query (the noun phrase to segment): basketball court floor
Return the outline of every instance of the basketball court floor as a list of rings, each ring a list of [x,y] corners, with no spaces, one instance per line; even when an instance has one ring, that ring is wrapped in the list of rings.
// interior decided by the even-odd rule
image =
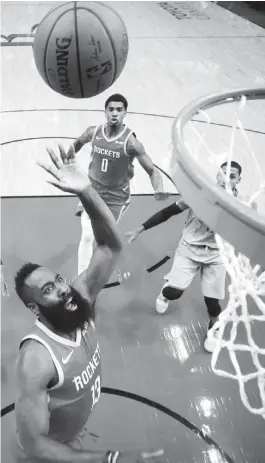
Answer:
[[[76,276],[80,223],[74,215],[77,199],[69,195],[61,195],[45,182],[46,176],[36,165],[36,160],[46,156],[45,147],[60,142],[66,146],[89,126],[104,122],[104,102],[111,93],[123,93],[129,101],[127,121],[163,173],[164,187],[172,196],[166,201],[156,203],[146,174],[137,165],[132,183],[132,202],[120,225],[122,232],[138,226],[153,213],[174,201],[177,192],[168,175],[171,149],[171,130],[173,119],[184,105],[204,94],[238,88],[264,86],[265,30],[214,3],[202,2],[111,2],[127,24],[130,41],[129,58],[124,72],[115,84],[103,94],[88,100],[73,100],[56,94],[43,83],[35,68],[31,47],[35,27],[50,8],[59,2],[33,2],[2,2],[2,155],[1,252],[9,293],[1,299],[1,369],[2,403],[1,408],[2,462],[11,463],[10,437],[15,427],[13,405],[15,394],[14,369],[20,339],[27,333],[35,320],[14,294],[13,279],[17,268],[27,261],[37,262],[57,270],[71,280]],[[263,463],[265,459],[265,420],[247,411],[241,403],[237,382],[217,376],[211,371],[210,355],[202,349],[208,323],[198,277],[180,301],[172,303],[167,314],[160,317],[154,310],[156,298],[163,283],[163,277],[169,269],[185,218],[184,214],[144,234],[133,245],[126,244],[119,264],[120,282],[112,278],[109,286],[101,292],[97,305],[97,324],[103,360],[104,382],[101,402],[91,417],[91,434],[105,436],[104,444],[111,448],[149,450],[164,449],[163,463]],[[256,131],[256,145],[264,146],[265,115],[261,112],[255,115],[252,129]],[[243,185],[246,189],[252,180],[247,162],[243,167]],[[80,163],[86,168],[88,162],[88,147],[79,154]],[[250,393],[255,404],[259,403],[257,387],[253,384]]]

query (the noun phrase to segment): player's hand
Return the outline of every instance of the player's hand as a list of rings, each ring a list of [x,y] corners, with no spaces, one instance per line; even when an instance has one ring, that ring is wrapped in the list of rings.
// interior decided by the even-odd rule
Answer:
[[[144,231],[143,227],[139,227],[138,229],[132,230],[125,233],[125,237],[128,238],[128,243],[131,243],[136,240],[140,233],[142,233]]]
[[[167,192],[159,191],[161,192],[156,192],[155,191],[154,196],[157,201],[166,200],[170,195],[170,193],[165,193]]]
[[[54,177],[54,180],[46,181],[53,185],[63,191],[76,194],[80,194],[90,183],[87,175],[83,169],[77,164],[73,147],[66,153],[62,146],[59,145],[60,156],[58,157],[51,148],[47,148],[50,158],[53,164],[47,165],[37,161],[37,164]]]

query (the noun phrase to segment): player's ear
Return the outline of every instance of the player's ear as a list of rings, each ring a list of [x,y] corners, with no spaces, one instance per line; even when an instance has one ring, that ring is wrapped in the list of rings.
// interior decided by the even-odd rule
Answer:
[[[39,310],[38,306],[36,302],[29,302],[27,305],[27,306],[37,317],[39,314]]]

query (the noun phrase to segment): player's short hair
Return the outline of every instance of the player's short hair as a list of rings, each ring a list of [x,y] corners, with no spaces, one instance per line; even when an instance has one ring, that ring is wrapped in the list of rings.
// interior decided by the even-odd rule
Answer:
[[[35,270],[41,267],[40,265],[28,262],[28,263],[24,264],[17,272],[17,273],[15,277],[15,286],[16,292],[19,297],[23,302],[26,306],[29,301],[25,296],[25,290],[24,292],[25,286],[25,282],[26,278],[32,274]]]
[[[122,102],[126,111],[127,111],[128,106],[128,102],[126,98],[122,95],[117,93],[112,95],[106,100],[105,105],[105,109],[107,109],[108,104],[111,102]]]
[[[231,161],[231,167],[239,169],[238,170],[240,176],[242,172],[242,168],[240,164],[235,161]],[[222,168],[228,165],[228,161],[224,162],[221,166],[221,168]]]

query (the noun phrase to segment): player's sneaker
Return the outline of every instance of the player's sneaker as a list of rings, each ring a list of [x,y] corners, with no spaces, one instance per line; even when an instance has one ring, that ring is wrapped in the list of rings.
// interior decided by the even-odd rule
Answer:
[[[156,301],[156,311],[161,314],[165,313],[167,311],[169,304],[169,300],[165,298],[161,292],[157,298]]]
[[[216,322],[211,328],[208,328],[206,340],[205,339],[204,346],[205,350],[210,353],[213,353],[216,347],[217,342],[217,338],[219,327],[216,326]]]

